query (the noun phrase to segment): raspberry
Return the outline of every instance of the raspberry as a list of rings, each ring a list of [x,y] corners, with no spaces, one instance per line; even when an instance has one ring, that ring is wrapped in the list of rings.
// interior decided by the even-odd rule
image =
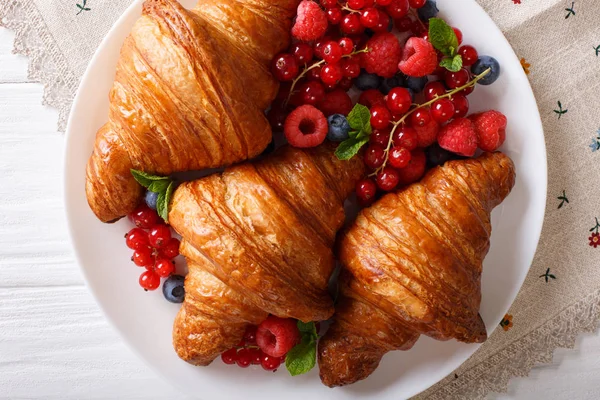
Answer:
[[[437,53],[431,43],[421,38],[416,37],[412,37],[406,42],[401,61],[398,67],[405,75],[413,77],[423,77],[431,74],[436,70],[438,63]]]
[[[370,109],[377,104],[385,105],[385,101],[384,96],[379,90],[375,89],[368,89],[370,90],[363,91],[360,95],[359,100],[358,98],[358,103],[365,106]]]
[[[289,143],[294,147],[303,148],[315,147],[319,145],[324,141],[328,131],[328,125],[327,120],[321,111],[310,105],[304,105],[294,110],[287,118],[284,125],[284,133]]]
[[[334,114],[341,114],[345,116],[349,114],[353,107],[352,101],[348,94],[342,89],[337,89],[330,92],[326,93],[324,99],[319,103],[318,107],[323,113],[327,117],[328,117]]]
[[[398,71],[398,64],[401,58],[402,50],[400,43],[396,36],[391,33],[376,33],[367,43],[368,53],[361,53],[361,63],[368,73],[373,73],[386,78],[392,78]]]
[[[403,168],[398,170],[399,178],[399,185],[407,185],[416,182],[422,178],[425,173],[426,167],[426,155],[422,149],[418,149],[411,152],[411,157],[410,161],[407,166]]]
[[[316,2],[304,0],[300,2],[297,11],[297,16],[296,21],[292,29],[292,35],[296,38],[303,41],[310,41],[315,40],[324,35],[328,27],[327,15]]]
[[[477,134],[474,125],[469,119],[464,118],[460,118],[452,121],[441,129],[438,136],[438,144],[444,149],[463,156],[472,157],[475,153],[477,149]]]
[[[284,319],[271,315],[259,325],[256,335],[256,341],[261,350],[266,354],[273,357],[282,357],[300,341],[300,333],[298,329],[296,321],[292,319]]]
[[[417,133],[418,139],[418,147],[424,148],[429,146],[435,143],[436,141],[439,130],[439,124],[434,120],[432,119],[422,127],[413,125],[413,127]]]
[[[497,150],[504,143],[506,136],[505,130],[507,125],[507,118],[502,113],[492,110],[489,111],[473,115],[469,117],[473,124],[477,135],[479,146],[482,150],[492,152]]]

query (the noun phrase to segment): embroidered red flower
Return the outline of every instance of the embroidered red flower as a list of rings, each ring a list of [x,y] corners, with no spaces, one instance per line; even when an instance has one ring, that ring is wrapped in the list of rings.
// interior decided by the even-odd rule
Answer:
[[[600,233],[592,233],[590,237],[589,236],[590,243],[589,245],[595,248],[598,248],[596,247],[600,246]]]
[[[509,314],[506,314],[503,319],[500,323],[500,325],[503,329],[504,331],[508,331],[509,329],[513,327],[513,321],[512,323],[513,316]]]

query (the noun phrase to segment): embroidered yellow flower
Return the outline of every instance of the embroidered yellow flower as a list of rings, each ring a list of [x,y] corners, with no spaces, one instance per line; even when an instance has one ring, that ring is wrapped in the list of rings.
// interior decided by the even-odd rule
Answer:
[[[531,64],[527,62],[525,58],[521,58],[520,61],[523,68],[526,74],[529,75],[530,71]]]
[[[500,323],[500,326],[505,330],[503,331],[508,331],[509,329],[513,327],[513,321],[512,323],[513,316],[509,314],[506,314],[503,319]]]

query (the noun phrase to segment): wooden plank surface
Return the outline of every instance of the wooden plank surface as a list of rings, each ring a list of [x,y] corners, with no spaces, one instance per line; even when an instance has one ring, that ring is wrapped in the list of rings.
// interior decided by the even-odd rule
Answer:
[[[0,28],[0,399],[99,399],[186,399],[167,383],[162,381],[121,342],[115,330],[108,325],[85,286],[70,249],[62,207],[62,165],[64,137],[55,132],[57,112],[41,106],[42,86],[27,82],[25,58],[11,54],[13,33]],[[508,395],[490,396],[499,399],[591,399],[599,397],[597,384],[600,379],[600,338],[596,335],[588,335],[579,341],[575,351],[558,350],[553,364],[535,368],[528,378],[512,379]]]

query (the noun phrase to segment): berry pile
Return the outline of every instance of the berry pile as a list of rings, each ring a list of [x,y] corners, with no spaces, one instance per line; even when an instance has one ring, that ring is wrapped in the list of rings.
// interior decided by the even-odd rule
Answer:
[[[281,364],[285,363],[286,355],[294,346],[300,342],[301,337],[296,320],[290,319],[284,319],[273,316],[270,316],[258,326],[251,326],[247,328],[242,340],[236,347],[226,351],[221,356],[222,361],[226,364],[237,364],[239,367],[246,368],[252,365],[261,365],[264,370],[271,371],[276,371]]]
[[[274,131],[284,133],[289,143],[296,147],[315,147],[327,139],[334,142],[348,142],[342,153],[336,153],[340,159],[348,159],[360,152],[370,174],[357,185],[358,201],[364,206],[371,204],[380,193],[388,192],[420,180],[428,169],[454,158],[473,156],[477,150],[494,151],[505,141],[506,118],[496,110],[469,117],[469,97],[477,84],[488,85],[497,81],[501,67],[494,58],[480,55],[474,47],[463,43],[462,32],[436,17],[439,11],[435,0],[303,0],[298,7],[298,14],[292,30],[294,42],[287,51],[276,56],[272,65],[273,74],[283,84],[268,116]],[[369,129],[357,128],[352,124],[355,93],[358,102],[370,112]]]
[[[172,260],[179,255],[179,249],[180,241],[176,238],[172,237],[170,227],[164,223],[155,210],[151,209],[147,204],[143,204],[129,215],[130,220],[137,226],[130,230],[125,236],[127,246],[134,251],[131,260],[138,266],[147,269],[141,275],[139,279],[139,283],[142,288],[147,291],[155,290],[160,286],[161,278],[168,278],[175,272],[175,262]]]

